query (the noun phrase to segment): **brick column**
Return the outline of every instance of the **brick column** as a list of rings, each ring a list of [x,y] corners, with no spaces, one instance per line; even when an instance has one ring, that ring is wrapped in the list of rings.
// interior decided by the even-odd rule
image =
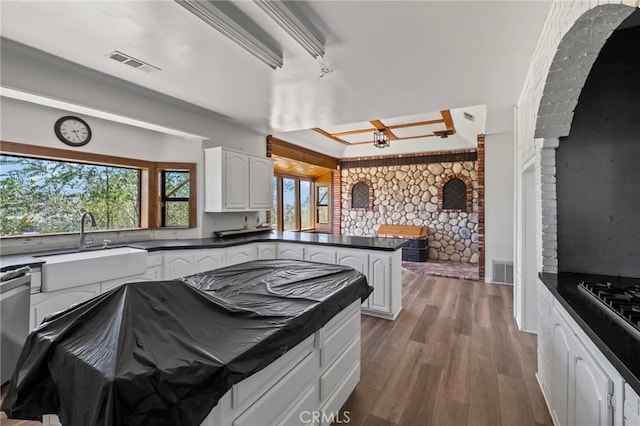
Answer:
[[[331,184],[332,188],[331,199],[332,210],[331,221],[331,234],[341,234],[341,170],[332,170]]]
[[[485,146],[485,135],[483,134],[477,137],[478,184],[478,266],[479,280],[484,282],[485,272]]]
[[[272,155],[272,135],[268,135],[266,138],[266,157],[271,159]],[[266,212],[266,222],[270,224],[271,222],[271,210],[270,210]]]
[[[536,200],[537,222],[536,226],[537,262],[538,271],[557,273],[558,269],[557,242],[557,205],[556,182],[556,150],[559,145],[559,138],[544,139],[537,147],[534,173],[536,185]]]

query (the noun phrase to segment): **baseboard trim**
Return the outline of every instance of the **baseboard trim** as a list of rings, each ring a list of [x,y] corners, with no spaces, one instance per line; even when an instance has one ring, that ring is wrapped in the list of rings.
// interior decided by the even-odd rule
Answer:
[[[558,421],[556,417],[555,417],[550,405],[548,396],[546,394],[544,388],[541,383],[540,378],[537,372],[535,374],[536,380],[543,396],[546,405],[548,410],[554,426],[560,426]]]

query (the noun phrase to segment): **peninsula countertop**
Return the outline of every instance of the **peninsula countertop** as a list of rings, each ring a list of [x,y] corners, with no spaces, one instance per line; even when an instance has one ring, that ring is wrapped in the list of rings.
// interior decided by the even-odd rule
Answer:
[[[394,238],[353,236],[300,232],[281,232],[271,231],[239,236],[220,238],[215,237],[196,239],[164,239],[136,241],[116,244],[112,247],[128,247],[144,249],[150,252],[158,251],[192,249],[221,248],[261,242],[281,242],[303,244],[332,246],[371,250],[394,251],[401,249],[409,241],[405,239]],[[0,272],[22,266],[38,267],[45,262],[37,256],[67,253],[77,251],[77,248],[62,249],[0,256]]]

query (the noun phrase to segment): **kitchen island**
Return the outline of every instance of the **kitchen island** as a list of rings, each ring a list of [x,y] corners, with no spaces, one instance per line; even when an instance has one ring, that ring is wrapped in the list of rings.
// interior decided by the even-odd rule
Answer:
[[[172,281],[130,283],[110,291],[48,319],[29,336],[3,406],[10,416],[31,419],[46,413],[59,413],[65,426],[126,424],[205,425],[301,424],[303,412],[327,412],[325,423],[333,421],[329,413],[336,413],[358,382],[360,369],[360,303],[372,292],[364,276],[348,267],[296,261],[269,260],[249,262]],[[60,424],[53,416],[47,416],[45,424]]]

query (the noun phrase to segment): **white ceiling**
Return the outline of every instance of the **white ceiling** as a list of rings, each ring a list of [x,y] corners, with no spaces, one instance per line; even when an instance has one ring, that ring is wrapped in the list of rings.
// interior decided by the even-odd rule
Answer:
[[[335,70],[319,79],[321,65],[297,44],[252,1],[239,1],[234,3],[279,43],[284,55],[284,67],[274,71],[173,1],[0,1],[2,36],[229,117],[255,130],[339,157],[370,155],[373,147],[361,145],[353,152],[345,152],[348,148],[307,129],[425,114],[451,108],[457,133],[448,139],[430,138],[430,145],[403,143],[403,147],[389,150],[385,154],[428,150],[451,149],[455,145],[473,144],[475,129],[459,129],[457,118],[470,107],[487,117],[481,130],[491,134],[512,129],[512,107],[516,103],[526,75],[530,58],[550,6],[550,1],[312,1],[298,5],[325,36],[325,64]],[[160,68],[160,72],[146,73],[108,59],[105,55],[115,49]]]

